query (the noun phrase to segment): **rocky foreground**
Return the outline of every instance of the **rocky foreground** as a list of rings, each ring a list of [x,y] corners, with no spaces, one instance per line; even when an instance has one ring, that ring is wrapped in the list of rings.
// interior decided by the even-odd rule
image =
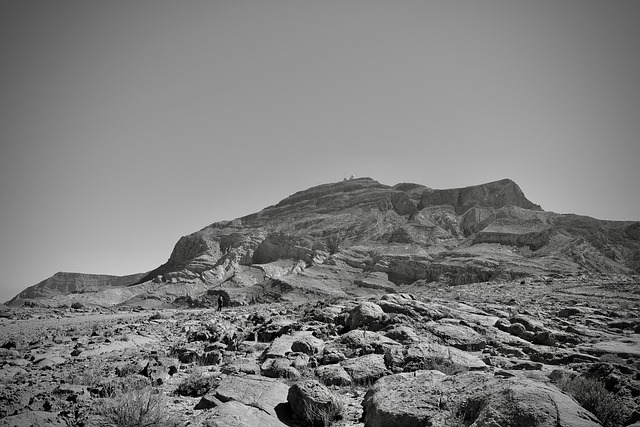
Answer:
[[[640,426],[640,277],[632,275],[568,274],[458,285],[438,283],[367,288],[367,294],[333,297],[308,295],[307,300],[225,307],[220,313],[208,299],[184,300],[182,308],[94,307],[77,303],[72,306],[4,308],[0,318],[0,426],[50,425],[55,426],[138,425],[161,426],[432,426]]]

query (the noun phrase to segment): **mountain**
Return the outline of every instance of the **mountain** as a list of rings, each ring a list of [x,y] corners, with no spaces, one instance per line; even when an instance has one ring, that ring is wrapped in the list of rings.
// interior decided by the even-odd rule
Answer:
[[[207,295],[220,294],[231,304],[357,294],[380,290],[391,291],[435,281],[443,284],[458,285],[539,275],[597,273],[635,274],[640,272],[640,222],[606,221],[578,215],[548,212],[527,199],[517,184],[508,179],[462,188],[439,190],[408,182],[389,187],[367,177],[316,186],[296,193],[259,212],[230,221],[217,222],[179,239],[166,263],[148,273],[123,277],[60,273],[25,290],[6,304],[14,306],[36,299],[43,304],[67,304],[75,301],[99,305],[128,304],[154,305],[197,299]]]

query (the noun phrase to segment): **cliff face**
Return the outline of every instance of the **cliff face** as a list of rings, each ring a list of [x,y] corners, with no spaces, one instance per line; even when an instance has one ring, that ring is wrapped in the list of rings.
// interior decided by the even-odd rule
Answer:
[[[60,295],[75,294],[89,294],[106,290],[112,288],[119,288],[133,285],[140,281],[145,274],[138,274],[123,276],[116,276],[63,272],[59,272],[35,285],[28,288],[23,291],[7,303],[7,305],[18,305],[25,300],[35,299],[50,298]]]
[[[560,272],[597,272],[640,273],[640,223],[601,221],[590,218],[546,212],[527,199],[516,183],[508,179],[464,188],[437,190],[416,184],[405,183],[390,187],[367,178],[346,181],[322,185],[298,192],[261,211],[235,220],[215,223],[180,239],[176,244],[167,262],[150,273],[120,278],[86,275],[71,276],[59,274],[24,291],[13,303],[32,298],[78,294],[79,290],[94,293],[103,288],[128,287],[127,297],[138,287],[147,293],[151,282],[161,294],[164,285],[183,285],[185,292],[213,288],[226,288],[239,300],[250,294],[252,300],[259,300],[276,276],[280,282],[306,293],[339,295],[367,281],[370,274],[376,274],[378,285],[386,288],[422,280],[462,284],[501,278]]]

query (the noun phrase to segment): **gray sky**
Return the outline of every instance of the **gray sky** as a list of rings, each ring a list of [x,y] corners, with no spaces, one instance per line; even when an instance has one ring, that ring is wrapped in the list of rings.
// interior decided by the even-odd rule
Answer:
[[[147,271],[166,261],[178,238],[219,220],[231,219],[260,210],[299,190],[351,175],[369,176],[387,185],[411,181],[435,188],[453,188],[507,178],[517,181],[529,199],[550,211],[582,214],[603,219],[640,220],[640,81],[640,1],[562,0],[318,1],[0,0],[0,267],[2,271],[0,302],[59,271],[124,274]]]

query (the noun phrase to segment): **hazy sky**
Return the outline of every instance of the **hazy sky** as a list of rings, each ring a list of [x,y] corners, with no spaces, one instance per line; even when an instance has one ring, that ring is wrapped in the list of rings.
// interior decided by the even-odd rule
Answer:
[[[124,274],[147,271],[166,261],[177,239],[214,222],[250,214],[308,187],[341,179],[346,175],[369,176],[385,184],[413,182],[436,188],[455,188],[511,177],[532,201],[550,211],[582,214],[603,219],[640,220],[640,3],[636,0],[438,0],[394,1],[357,0],[323,1],[0,0],[0,270],[0,302],[59,271]]]

